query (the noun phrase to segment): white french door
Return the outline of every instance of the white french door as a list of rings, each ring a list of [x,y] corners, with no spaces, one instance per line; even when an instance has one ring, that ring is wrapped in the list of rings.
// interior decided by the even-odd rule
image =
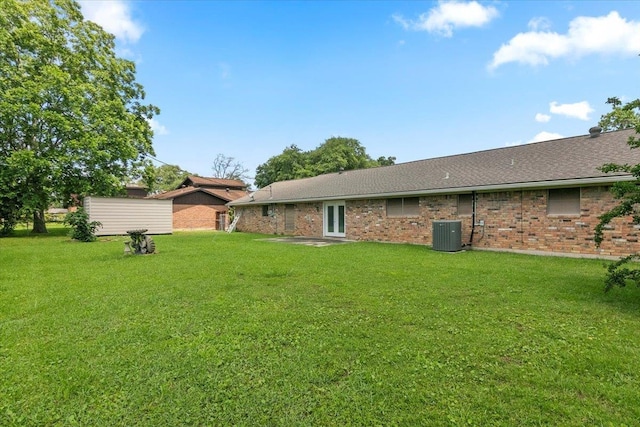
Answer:
[[[345,226],[345,201],[334,201],[332,202],[325,202],[323,212],[323,230],[324,236],[331,237],[346,237]]]

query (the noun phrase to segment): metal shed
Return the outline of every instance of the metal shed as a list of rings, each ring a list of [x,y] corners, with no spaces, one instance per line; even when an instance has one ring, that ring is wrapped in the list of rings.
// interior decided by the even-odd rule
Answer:
[[[98,221],[103,224],[96,232],[97,236],[114,235],[125,235],[127,230],[138,229],[148,229],[147,234],[172,234],[172,200],[145,199],[119,198],[91,197],[85,197],[84,202],[84,207],[88,214],[90,221]]]

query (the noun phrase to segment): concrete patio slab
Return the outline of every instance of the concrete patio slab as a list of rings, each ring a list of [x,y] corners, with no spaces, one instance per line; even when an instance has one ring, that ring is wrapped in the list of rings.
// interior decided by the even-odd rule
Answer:
[[[263,239],[259,240],[273,242],[294,244],[318,247],[322,247],[334,245],[339,244],[352,243],[353,241],[344,239],[336,238],[329,238],[307,237],[295,236],[291,237],[282,237]]]

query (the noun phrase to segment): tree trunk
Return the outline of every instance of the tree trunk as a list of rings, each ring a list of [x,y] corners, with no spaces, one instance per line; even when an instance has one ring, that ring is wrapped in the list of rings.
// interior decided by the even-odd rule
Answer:
[[[39,209],[39,210],[34,211],[33,220],[33,226],[32,233],[47,233],[47,229],[46,227],[44,210]]]

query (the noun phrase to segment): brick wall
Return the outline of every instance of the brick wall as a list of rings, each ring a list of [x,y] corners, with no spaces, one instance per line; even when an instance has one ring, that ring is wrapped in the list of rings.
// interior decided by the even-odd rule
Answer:
[[[241,217],[237,225],[238,231],[252,232],[270,234],[287,234],[299,236],[316,237],[322,237],[323,232],[322,215],[322,203],[299,203],[295,205],[295,231],[285,233],[284,204],[268,205],[268,216],[263,216],[262,205],[247,207],[237,207],[236,212],[240,213]]]
[[[180,209],[174,209],[173,216],[173,227],[175,230],[186,229],[207,229],[214,230],[219,228],[216,222],[217,216],[217,212],[224,207],[218,206],[216,210],[215,206],[198,205],[187,206],[182,204]]]
[[[473,247],[493,249],[510,249],[582,254],[622,256],[640,251],[640,226],[633,226],[631,217],[614,220],[604,234],[605,239],[600,249],[596,248],[593,239],[594,228],[598,222],[598,216],[617,204],[606,187],[583,187],[580,196],[580,215],[547,215],[547,190],[508,191],[477,194],[476,213],[476,224],[484,223],[473,228]],[[462,244],[469,243],[472,231],[472,215],[457,215],[457,195],[420,196],[419,205],[419,215],[404,217],[387,217],[386,212],[386,200],[379,199],[350,200],[346,202],[346,238],[354,240],[431,244],[433,220],[462,220]],[[242,217],[238,225],[240,231],[284,234],[284,205],[273,205],[274,216],[263,217],[261,206],[242,207]],[[295,232],[289,234],[322,237],[322,203],[296,204]]]

